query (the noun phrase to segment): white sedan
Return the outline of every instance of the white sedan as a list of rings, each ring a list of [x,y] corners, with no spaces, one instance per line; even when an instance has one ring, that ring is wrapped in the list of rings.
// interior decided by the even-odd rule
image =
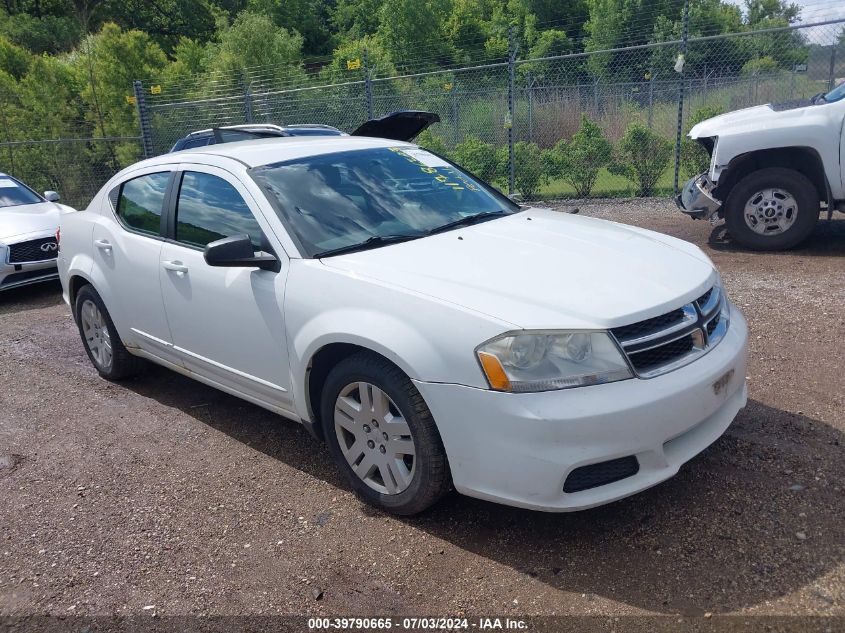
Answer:
[[[218,145],[156,157],[128,167],[109,181],[85,211],[62,218],[59,273],[89,358],[102,376],[113,381],[136,375],[144,358],[300,422],[325,441],[356,492],[370,503],[400,515],[423,511],[449,490],[510,505],[549,511],[578,510],[622,498],[673,476],[681,465],[720,437],[746,402],[746,322],[728,299],[710,259],[696,246],[661,234],[604,221],[520,206],[448,161],[406,142],[348,136],[312,139],[284,138]]]
[[[56,261],[58,252],[57,233],[60,215],[75,210],[58,202],[60,196],[54,191],[46,191],[43,197],[12,176],[0,172],[0,291],[40,282],[57,279]]]

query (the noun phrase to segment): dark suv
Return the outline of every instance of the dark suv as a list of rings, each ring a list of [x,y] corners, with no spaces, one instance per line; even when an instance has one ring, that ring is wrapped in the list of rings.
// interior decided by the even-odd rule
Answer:
[[[332,126],[316,124],[304,124],[281,126],[270,124],[246,124],[206,129],[193,132],[176,142],[170,151],[172,152],[215,144],[265,138],[296,136],[333,136],[344,135],[342,131]]]

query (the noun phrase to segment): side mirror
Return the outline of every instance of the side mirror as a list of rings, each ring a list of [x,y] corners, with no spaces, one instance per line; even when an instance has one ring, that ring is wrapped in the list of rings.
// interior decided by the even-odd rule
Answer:
[[[256,268],[278,272],[280,268],[280,261],[273,255],[255,256],[255,248],[248,235],[236,235],[212,242],[207,245],[204,252],[204,259],[209,266],[220,267],[239,267]]]
[[[44,191],[44,197],[47,201],[52,202],[58,202],[60,199],[60,194],[55,191]]]

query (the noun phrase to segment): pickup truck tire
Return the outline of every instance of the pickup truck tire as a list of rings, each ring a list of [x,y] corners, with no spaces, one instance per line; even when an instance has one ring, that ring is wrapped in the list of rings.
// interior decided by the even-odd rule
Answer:
[[[419,392],[408,377],[397,367],[379,355],[361,351],[341,361],[330,371],[323,387],[321,401],[321,423],[329,449],[358,496],[370,504],[397,515],[412,515],[426,510],[444,495],[451,487],[451,477],[443,444],[431,413]]]
[[[123,344],[102,299],[91,285],[85,285],[79,291],[74,302],[74,315],[85,350],[90,360],[101,377],[111,381],[117,381],[133,377],[141,373],[146,365],[144,360],[129,353]]]
[[[783,168],[765,168],[751,173],[740,180],[730,192],[725,205],[725,218],[728,231],[738,243],[753,250],[784,250],[794,247],[810,235],[819,217],[820,203],[816,188],[806,176],[794,170]]]

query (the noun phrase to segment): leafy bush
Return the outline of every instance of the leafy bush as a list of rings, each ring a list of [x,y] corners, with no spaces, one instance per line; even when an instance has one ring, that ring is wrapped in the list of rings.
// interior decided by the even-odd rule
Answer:
[[[547,167],[543,159],[543,154],[535,143],[521,141],[514,143],[514,153],[515,171],[514,184],[516,191],[520,193],[523,199],[529,200],[534,198],[539,189],[540,185],[548,181]],[[505,190],[508,179],[508,146],[502,146],[497,153],[497,174],[499,182]]]
[[[773,57],[766,55],[761,57],[748,60],[742,67],[741,71],[743,75],[749,75],[766,73],[770,73],[778,70],[779,64]]]
[[[691,139],[684,135],[681,146],[681,165],[684,172],[689,178],[708,170],[710,159],[707,152],[698,141]],[[705,106],[696,110],[690,118],[686,132],[688,133],[691,128],[699,123],[722,113],[722,109],[717,107]]]
[[[546,163],[550,176],[561,178],[573,187],[578,197],[588,197],[596,182],[600,170],[610,162],[612,157],[612,145],[605,136],[601,128],[586,115],[582,114],[581,126],[569,142],[562,140],[546,154]]]
[[[433,134],[430,129],[426,129],[414,141],[416,144],[435,153],[448,158],[449,156],[449,152],[442,138]]]
[[[491,182],[497,178],[497,154],[493,145],[482,141],[475,136],[467,136],[463,141],[455,146],[454,153],[454,158],[457,163],[485,181]]]
[[[636,184],[636,195],[643,197],[653,195],[656,185],[669,164],[672,156],[673,145],[669,140],[653,132],[646,127],[638,123],[634,123],[629,126],[617,147],[617,155],[608,167],[612,174],[625,176]]]

